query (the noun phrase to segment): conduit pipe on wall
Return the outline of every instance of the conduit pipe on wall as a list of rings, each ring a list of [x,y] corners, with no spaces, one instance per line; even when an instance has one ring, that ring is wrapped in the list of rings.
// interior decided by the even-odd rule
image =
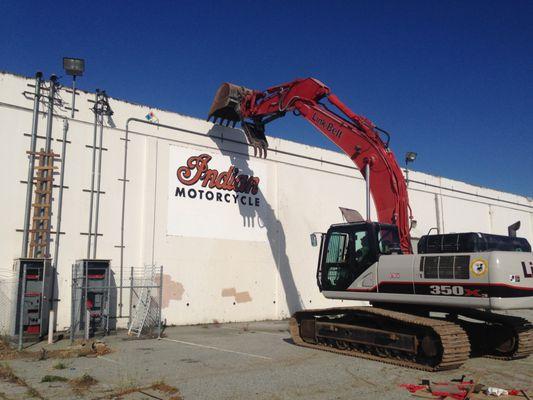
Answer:
[[[69,128],[69,124],[67,119],[63,119],[63,133],[62,142],[61,159],[60,176],[58,198],[57,214],[56,225],[56,232],[53,262],[54,267],[57,267],[59,247],[62,216],[63,190],[64,186],[65,160],[66,162],[66,150],[67,136]]]
[[[87,259],[91,258],[90,257],[91,244],[92,236],[93,214],[94,191],[95,181],[96,148],[98,123],[99,115],[97,111],[99,96],[100,92],[97,88],[95,95],[95,103],[93,111],[94,113],[94,129],[93,134],[92,157],[92,169],[91,178],[90,199],[89,222],[88,234],[87,249]]]
[[[38,120],[40,99],[41,95],[42,72],[37,72],[35,78],[35,84],[34,101],[32,121],[30,151],[29,158],[26,199],[24,219],[23,234],[21,257],[24,258],[28,256],[28,251],[29,231],[31,208],[32,201],[33,181],[35,157],[37,137]]]
[[[53,274],[51,286],[51,292],[49,320],[48,343],[53,343],[53,337],[55,325],[55,314],[54,305],[57,300],[55,296],[55,275],[57,271],[61,230],[62,212],[63,193],[64,185],[64,178],[66,158],[66,151],[67,135],[69,128],[69,124],[67,119],[63,119],[63,132],[62,143],[61,158],[60,177],[58,199],[55,240],[53,262],[52,267]]]
[[[102,157],[103,135],[103,131],[104,119],[103,114],[100,117],[100,131],[99,136],[98,159],[97,184],[96,191],[95,219],[94,241],[93,250],[93,259],[96,259],[98,235],[99,221],[100,194],[101,186]]]
[[[48,166],[53,164],[49,161],[49,157],[53,158],[55,156],[50,154],[51,152],[52,133],[53,125],[53,114],[56,92],[58,85],[57,76],[51,75],[50,79],[49,100],[47,115],[46,137],[45,142],[45,165]],[[50,233],[51,221],[49,220],[46,226],[47,226],[44,239],[46,244],[45,254],[34,254],[33,257],[37,257],[39,255],[43,258],[50,258]],[[48,178],[48,174],[53,174],[53,170],[49,170],[45,169],[43,175]],[[52,193],[50,193],[50,207],[53,199]],[[50,187],[50,191],[53,192],[53,179]],[[44,214],[44,208],[41,212],[42,217]],[[51,212],[49,216],[51,216]]]

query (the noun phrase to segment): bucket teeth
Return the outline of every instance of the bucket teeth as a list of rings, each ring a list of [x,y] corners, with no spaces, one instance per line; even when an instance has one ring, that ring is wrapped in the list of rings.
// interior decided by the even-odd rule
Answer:
[[[245,122],[241,113],[241,103],[252,91],[244,87],[235,85],[230,83],[224,83],[218,89],[209,112],[208,121],[213,117],[213,123],[229,127],[231,122],[233,129],[239,121],[240,122],[249,143],[253,148],[255,157],[266,158],[267,154],[268,143],[264,131],[264,124],[259,121],[249,122]]]
[[[244,87],[235,85],[230,83],[223,83],[217,91],[209,112],[209,117],[213,116],[216,119],[221,118],[221,124],[224,120],[228,120],[228,122],[239,122],[242,118],[240,111],[240,106],[242,101],[248,94],[252,92],[251,90]]]

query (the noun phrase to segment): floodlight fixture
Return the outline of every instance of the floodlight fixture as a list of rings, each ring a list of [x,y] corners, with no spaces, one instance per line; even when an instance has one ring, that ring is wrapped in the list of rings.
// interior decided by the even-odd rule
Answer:
[[[67,75],[74,76],[74,77],[78,76],[82,76],[85,69],[85,61],[86,60],[77,58],[63,57],[63,67]]]
[[[405,157],[405,161],[406,165],[411,162],[413,162],[415,161],[417,157],[417,153],[415,152],[410,151],[406,153]]]

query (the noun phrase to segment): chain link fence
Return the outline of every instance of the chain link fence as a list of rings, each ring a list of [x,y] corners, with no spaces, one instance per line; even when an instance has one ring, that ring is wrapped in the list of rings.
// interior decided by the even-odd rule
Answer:
[[[163,275],[163,267],[154,265],[146,265],[141,268],[130,268],[130,282],[130,303],[128,326],[128,334],[136,336],[145,335],[155,337],[160,337],[162,327],[161,314]]]
[[[3,272],[0,276],[0,335],[11,335],[15,329],[14,324],[16,312],[18,279],[14,272]]]

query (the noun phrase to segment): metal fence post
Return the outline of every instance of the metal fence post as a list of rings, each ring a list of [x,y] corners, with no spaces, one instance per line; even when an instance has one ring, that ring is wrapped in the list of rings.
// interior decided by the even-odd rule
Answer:
[[[21,284],[21,294],[20,298],[19,317],[19,321],[18,344],[18,350],[21,351],[23,347],[23,335],[24,313],[24,304],[26,288],[26,283],[27,273],[26,264],[23,264],[23,276]]]
[[[111,295],[110,297],[111,291],[111,268],[109,268],[108,271],[107,288],[106,309],[106,335],[109,335],[109,326],[110,312],[111,308],[110,303]]]
[[[130,289],[129,304],[128,323],[128,330],[131,325],[132,303],[133,301],[133,292],[134,280],[133,276],[134,272],[134,267],[132,266],[130,270]]]
[[[161,337],[162,329],[162,308],[163,288],[163,267],[161,264],[160,268],[160,272],[159,293],[159,314],[158,335],[158,339],[162,338]]]
[[[84,262],[85,266],[84,287],[84,305],[83,309],[85,313],[84,336],[87,341],[89,337],[90,312],[87,307],[88,297],[87,298],[88,292],[88,262],[86,259]]]
[[[72,264],[72,272],[71,295],[71,313],[70,336],[70,342],[72,346],[74,339],[74,332],[76,324],[75,323],[75,309],[76,301],[75,296],[76,298],[77,280],[77,270],[75,264]]]

